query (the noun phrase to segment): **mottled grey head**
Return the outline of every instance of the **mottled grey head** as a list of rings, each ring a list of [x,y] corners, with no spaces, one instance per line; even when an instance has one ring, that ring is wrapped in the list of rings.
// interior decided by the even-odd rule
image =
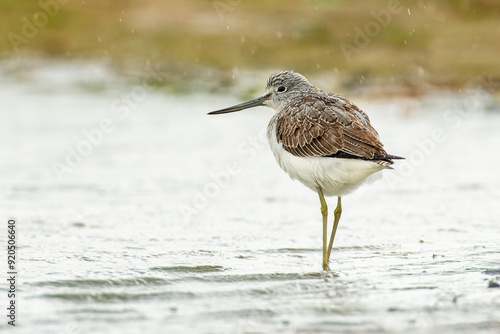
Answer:
[[[230,107],[208,113],[210,115],[228,113],[242,110],[258,106],[268,106],[278,111],[297,98],[301,95],[315,89],[315,88],[305,77],[298,73],[291,71],[284,71],[275,73],[268,79],[265,94],[262,96],[252,100]]]
[[[306,93],[315,88],[303,75],[290,71],[282,71],[274,74],[268,79],[266,89],[266,95],[270,95],[270,100],[264,105],[274,108],[275,110],[279,110],[302,94]]]

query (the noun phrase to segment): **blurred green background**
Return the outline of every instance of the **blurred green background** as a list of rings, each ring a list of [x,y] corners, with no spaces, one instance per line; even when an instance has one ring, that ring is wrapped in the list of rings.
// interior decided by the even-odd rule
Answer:
[[[0,0],[0,27],[3,37],[0,43],[0,57],[4,60],[26,61],[35,58],[68,59],[108,59],[115,67],[143,68],[145,61],[162,66],[171,76],[170,85],[192,80],[205,73],[219,73],[223,79],[237,71],[294,69],[307,75],[330,75],[340,77],[343,87],[363,83],[389,84],[418,89],[426,85],[460,87],[480,76],[487,77],[493,82],[500,82],[500,0],[425,0],[417,1],[373,0],[369,1],[353,0],[281,0],[275,1],[253,0],[175,0],[165,1],[143,0],[103,0],[99,1],[45,0],[38,1],[16,0]],[[213,81],[220,77],[213,75]]]

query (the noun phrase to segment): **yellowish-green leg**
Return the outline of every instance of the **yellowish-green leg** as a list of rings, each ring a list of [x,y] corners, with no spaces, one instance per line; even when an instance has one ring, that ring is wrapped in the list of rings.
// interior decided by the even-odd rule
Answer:
[[[328,269],[328,264],[327,243],[327,233],[328,235],[327,227],[328,207],[326,202],[324,196],[322,189],[318,186],[318,194],[320,199],[321,205],[321,211],[323,219],[323,260],[322,264],[323,270],[327,271]]]
[[[336,232],[342,212],[341,198],[339,195],[336,209],[334,211],[334,225],[332,231],[331,237],[329,242],[327,254],[327,262],[328,264],[329,260],[331,253],[334,240]]]

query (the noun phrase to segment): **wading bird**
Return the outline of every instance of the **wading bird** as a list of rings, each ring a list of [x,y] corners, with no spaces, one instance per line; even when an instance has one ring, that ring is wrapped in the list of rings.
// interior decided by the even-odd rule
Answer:
[[[272,151],[280,167],[293,179],[298,180],[309,188],[318,193],[321,204],[321,210],[323,221],[323,252],[322,269],[328,270],[329,259],[342,210],[341,197],[352,192],[369,179],[375,173],[384,169],[391,169],[392,159],[404,159],[386,153],[375,129],[371,126],[369,116],[345,98],[324,91],[314,86],[301,74],[289,70],[273,74],[268,80],[265,95],[234,106],[211,112],[208,115],[224,114],[259,106],[272,107],[277,112],[271,119],[267,129],[268,140]],[[327,245],[327,224],[328,208],[324,196],[338,196],[337,206],[334,212],[334,224],[329,242]]]

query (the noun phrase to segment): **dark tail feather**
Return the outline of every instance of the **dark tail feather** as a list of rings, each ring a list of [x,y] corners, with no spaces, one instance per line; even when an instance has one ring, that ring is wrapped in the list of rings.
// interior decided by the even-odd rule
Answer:
[[[406,158],[398,156],[392,155],[387,155],[383,158],[385,159],[392,160],[404,159]]]
[[[377,153],[374,153],[373,158],[368,158],[348,153],[342,151],[338,151],[337,153],[327,156],[323,156],[326,157],[336,158],[353,159],[369,160],[378,161],[384,161],[390,164],[394,164],[393,163],[392,159],[406,159],[403,157],[392,155],[385,154],[387,155],[385,155]]]
[[[391,160],[406,159],[403,157],[392,155],[385,155],[381,160],[385,161],[391,164],[395,163]]]

